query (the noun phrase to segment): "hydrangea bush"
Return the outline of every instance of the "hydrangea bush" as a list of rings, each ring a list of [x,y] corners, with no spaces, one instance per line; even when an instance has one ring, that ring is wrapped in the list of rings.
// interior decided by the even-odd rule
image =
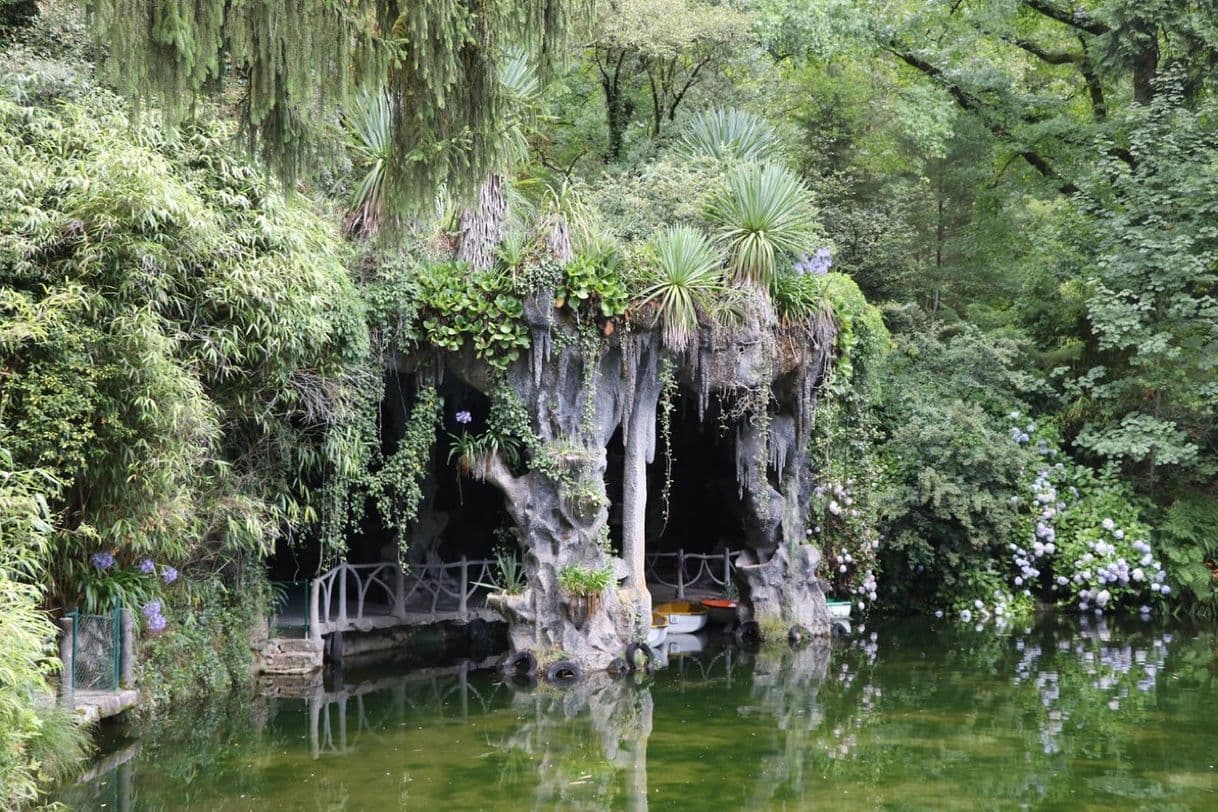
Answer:
[[[1141,521],[1138,509],[1124,489],[1086,467],[1075,464],[1062,454],[1051,430],[1039,430],[1035,422],[1025,422],[1020,412],[1012,412],[1009,434],[1013,442],[1035,447],[1040,461],[1024,497],[1018,497],[1026,511],[1029,527],[1022,541],[1010,543],[1011,585],[1029,596],[1033,595],[1058,604],[1097,614],[1117,610],[1149,612],[1172,592],[1165,571],[1149,540],[1151,531]]]

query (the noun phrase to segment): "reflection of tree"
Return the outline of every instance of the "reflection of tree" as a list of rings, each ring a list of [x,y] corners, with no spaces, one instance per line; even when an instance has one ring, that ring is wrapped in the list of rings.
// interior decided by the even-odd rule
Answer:
[[[648,686],[629,677],[615,681],[604,674],[593,674],[577,685],[561,690],[543,686],[534,691],[517,693],[512,707],[523,723],[499,744],[503,762],[499,784],[509,792],[536,779],[534,800],[536,809],[601,809],[620,799],[628,809],[647,810],[647,742],[652,730],[653,703]]]

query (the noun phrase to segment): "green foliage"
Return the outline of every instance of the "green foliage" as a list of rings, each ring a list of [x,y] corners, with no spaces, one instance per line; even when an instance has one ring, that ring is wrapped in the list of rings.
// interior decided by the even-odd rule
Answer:
[[[52,530],[51,517],[44,493],[49,483],[45,472],[14,470],[8,453],[0,447],[0,687],[0,806],[15,808],[36,801],[40,786],[57,779],[85,754],[88,739],[72,719],[46,703],[53,695],[48,679],[59,665],[53,647],[56,631],[48,616],[39,608],[44,592],[37,580],[42,573]]]
[[[698,155],[711,157],[721,161],[764,161],[776,158],[780,145],[777,135],[769,124],[759,117],[746,111],[715,108],[703,112],[693,118],[682,133],[681,140],[683,150],[692,157]]]
[[[42,466],[62,486],[44,490],[58,518],[50,575],[56,598],[69,606],[81,597],[90,553],[109,550],[124,567],[145,555],[173,563],[262,552],[285,527],[305,528],[320,519],[316,485],[325,475],[340,476],[363,460],[364,446],[337,429],[355,398],[351,380],[369,351],[363,306],[344,266],[349,256],[335,232],[300,201],[289,205],[272,192],[253,169],[227,152],[228,129],[204,123],[173,135],[152,127],[134,129],[115,110],[115,99],[95,89],[77,104],[43,108],[0,94],[0,198],[0,369],[6,381],[0,396],[0,437],[20,466]]]
[[[1214,533],[1218,525],[1218,500],[1211,495],[1193,492],[1183,494],[1171,504],[1156,531],[1156,539],[1172,583],[1178,585],[1185,608],[1193,614],[1211,620],[1218,616],[1218,534]]]
[[[528,329],[523,319],[523,302],[511,290],[509,277],[496,271],[472,275],[467,265],[457,262],[428,263],[421,268],[417,280],[421,339],[431,346],[453,352],[460,351],[466,342],[470,342],[476,355],[495,369],[504,370],[531,344]]]
[[[727,248],[733,282],[751,284],[762,289],[769,289],[779,269],[782,259],[810,251],[817,237],[817,228],[810,190],[792,173],[778,164],[745,164],[729,172],[725,185],[713,194],[706,214],[717,230],[716,236]]]
[[[477,582],[477,585],[491,590],[509,595],[521,595],[528,584],[518,556],[514,551],[500,549],[495,552],[498,578],[491,583]]]
[[[385,93],[365,94],[359,97],[344,119],[351,154],[357,170],[363,172],[350,200],[347,227],[349,233],[370,237],[377,232],[387,209],[387,179],[391,157],[391,117],[389,96]]]
[[[621,260],[615,253],[605,257],[596,258],[579,255],[562,268],[562,283],[555,292],[557,307],[567,307],[586,317],[609,319],[625,314],[629,299],[626,284],[621,271]]]
[[[502,155],[505,112],[512,100],[501,79],[501,66],[522,49],[548,62],[557,59],[568,13],[565,3],[490,2],[454,3],[443,0],[413,4],[367,0],[338,4],[322,0],[282,0],[250,6],[215,0],[98,0],[89,4],[93,26],[105,49],[107,76],[131,98],[160,102],[171,121],[187,117],[202,96],[231,89],[240,94],[239,116],[250,143],[289,185],[306,165],[319,139],[317,122],[358,89],[388,93],[393,160],[389,165],[386,190],[397,211],[427,207],[441,185],[459,197],[472,191]]]
[[[1021,540],[1031,524],[1016,507],[1026,473],[1037,465],[1035,452],[1009,440],[1005,415],[1025,392],[1025,378],[1014,364],[1017,346],[988,338],[973,329],[954,335],[937,335],[932,331],[906,338],[888,358],[880,385],[884,397],[879,411],[881,436],[878,452],[882,474],[877,500],[885,540],[880,551],[887,600],[895,605],[928,608],[949,605],[961,593],[989,602],[991,596],[973,595],[969,573],[990,572],[1002,579],[1006,568],[997,563],[1008,555],[1008,544]]]
[[[178,589],[170,590],[163,603],[163,610],[169,622],[168,633],[144,639],[140,646],[138,682],[141,688],[144,713],[155,715],[167,707],[201,697],[216,697],[250,684],[252,671],[250,643],[252,630],[265,615],[271,591],[261,567],[248,569],[231,579],[215,573],[187,573]]]
[[[721,257],[707,238],[699,231],[689,226],[672,226],[657,236],[654,247],[656,260],[651,272],[648,286],[642,292],[639,305],[654,307],[665,345],[674,351],[685,352],[690,349],[699,329],[700,319],[714,310],[716,299],[726,296],[727,288],[723,273]]]
[[[586,596],[599,595],[607,589],[612,581],[613,571],[610,567],[596,568],[591,568],[580,565],[566,565],[559,570],[558,580],[560,588],[569,594],[577,596]]]
[[[434,386],[424,386],[419,388],[403,433],[393,451],[387,455],[375,454],[360,479],[352,501],[368,498],[376,508],[384,526],[398,533],[399,539],[409,539],[406,531],[415,519],[423,497],[422,482],[430,473],[430,463],[438,429],[442,421],[443,400]],[[335,556],[344,554],[345,540],[332,551]]]

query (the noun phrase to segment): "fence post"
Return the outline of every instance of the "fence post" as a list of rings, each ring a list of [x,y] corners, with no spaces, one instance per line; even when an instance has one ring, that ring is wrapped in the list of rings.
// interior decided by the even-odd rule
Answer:
[[[320,605],[321,577],[310,580],[310,588],[308,618],[308,630],[309,638],[315,643],[320,643],[322,639],[320,628]]]
[[[730,548],[726,548],[724,555],[724,587],[725,591],[729,589],[731,582],[731,567]]]
[[[62,633],[59,643],[59,649],[62,666],[61,677],[61,703],[69,709],[73,709],[75,705],[74,700],[74,662],[75,612],[61,618],[59,623]]]
[[[679,549],[677,555],[677,599],[684,599],[685,595],[684,584],[684,554],[683,549]]]
[[[340,624],[345,627],[348,619],[347,612],[347,585],[348,565],[344,563],[339,566],[337,576],[339,580],[339,615],[338,619]]]
[[[463,554],[460,561],[460,578],[461,588],[459,596],[458,614],[460,619],[465,619],[467,614],[467,592],[469,587],[468,580],[468,561],[467,556]]]
[[[120,601],[116,598],[114,604],[112,619],[112,638],[111,643],[112,647],[113,667],[111,690],[115,690],[119,688],[121,682],[122,672],[122,609]]]
[[[135,681],[135,623],[133,610],[124,606],[120,611],[121,624],[120,622],[121,643],[120,647],[121,669],[120,686],[129,688],[134,687]]]

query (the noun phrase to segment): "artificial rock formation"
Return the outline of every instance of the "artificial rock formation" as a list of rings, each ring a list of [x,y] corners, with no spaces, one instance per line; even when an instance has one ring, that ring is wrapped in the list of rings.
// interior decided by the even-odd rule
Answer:
[[[552,292],[544,289],[526,300],[525,313],[532,335],[532,350],[498,378],[468,351],[449,358],[447,366],[469,384],[494,398],[508,396],[523,406],[535,437],[528,471],[516,474],[499,456],[479,461],[474,472],[503,491],[508,511],[521,534],[528,587],[519,595],[493,594],[488,601],[508,620],[514,650],[532,650],[543,662],[567,656],[587,668],[602,668],[647,634],[651,603],[644,576],[647,464],[654,460],[663,350],[657,329],[612,330],[574,322],[568,312],[554,309]],[[820,552],[806,543],[806,515],[811,488],[807,444],[817,385],[824,375],[834,337],[831,320],[795,336],[780,329],[766,298],[758,294],[747,301],[743,320],[729,327],[704,327],[697,350],[684,358],[676,358],[681,385],[695,393],[704,412],[711,397],[718,398],[737,427],[737,474],[747,533],[738,571],[744,614],[772,632],[798,624],[817,636],[829,634],[828,611],[816,575]],[[607,446],[620,429],[623,441],[622,557],[608,550]],[[590,598],[565,592],[559,578],[565,568],[612,569],[614,582],[601,594]]]

